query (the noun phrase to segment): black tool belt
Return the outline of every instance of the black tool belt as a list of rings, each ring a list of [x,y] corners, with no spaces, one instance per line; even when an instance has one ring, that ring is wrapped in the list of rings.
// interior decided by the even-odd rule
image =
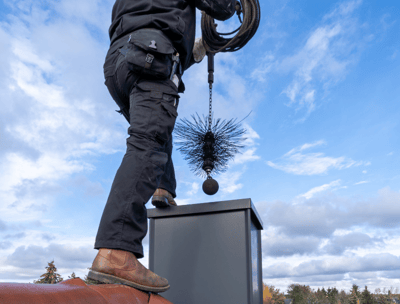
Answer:
[[[137,73],[141,78],[158,79],[165,79],[170,78],[173,65],[173,57],[177,52],[173,46],[172,42],[159,30],[150,28],[146,28],[135,31],[128,35],[127,43],[118,51],[123,55],[117,62],[116,67],[117,69],[122,60],[126,60],[127,64],[130,65],[130,69]],[[176,72],[178,75],[181,70],[180,65]]]

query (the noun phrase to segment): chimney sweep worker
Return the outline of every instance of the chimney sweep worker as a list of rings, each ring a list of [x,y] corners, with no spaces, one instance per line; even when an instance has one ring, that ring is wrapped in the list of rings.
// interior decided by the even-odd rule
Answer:
[[[126,153],[116,174],[103,212],[94,246],[99,251],[88,274],[88,278],[106,283],[116,283],[128,285],[141,290],[158,293],[168,290],[170,286],[167,280],[145,268],[138,260],[144,256],[142,242],[147,233],[147,213],[146,204],[153,195],[152,204],[159,208],[175,205],[176,183],[172,158],[172,132],[174,128],[179,102],[179,93],[184,93],[183,72],[193,64],[202,60],[205,55],[202,39],[195,39],[196,8],[203,11],[211,17],[222,21],[231,17],[235,12],[235,0],[116,0],[112,12],[112,23],[109,29],[110,47],[105,60],[104,69],[105,83],[112,97],[129,123]]]

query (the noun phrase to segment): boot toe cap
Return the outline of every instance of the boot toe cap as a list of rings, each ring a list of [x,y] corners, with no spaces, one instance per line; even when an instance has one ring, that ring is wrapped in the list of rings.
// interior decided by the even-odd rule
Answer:
[[[169,285],[169,283],[167,279],[160,277],[159,283],[159,287],[164,287]]]

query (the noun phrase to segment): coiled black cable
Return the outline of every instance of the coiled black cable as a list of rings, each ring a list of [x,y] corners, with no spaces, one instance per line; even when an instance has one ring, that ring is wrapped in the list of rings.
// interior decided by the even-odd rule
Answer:
[[[202,12],[201,26],[203,39],[206,50],[208,53],[229,52],[237,51],[247,44],[247,43],[255,34],[258,28],[260,20],[260,5],[258,0],[242,0],[240,1],[236,1],[236,13],[241,24],[239,28],[232,32],[228,33],[221,33],[217,32],[215,22],[213,18]],[[237,33],[233,38],[227,38],[221,37]],[[243,14],[243,22],[239,15]]]

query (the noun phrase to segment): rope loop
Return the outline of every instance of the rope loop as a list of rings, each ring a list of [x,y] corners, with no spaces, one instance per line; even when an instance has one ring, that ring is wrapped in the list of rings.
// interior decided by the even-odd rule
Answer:
[[[228,33],[219,33],[216,29],[217,26],[214,19],[203,12],[202,13],[201,26],[203,39],[206,51],[210,53],[227,52],[232,52],[237,51],[244,47],[257,31],[260,20],[260,5],[258,0],[240,0],[242,1],[237,1],[235,6],[238,17],[241,24],[235,31]],[[231,38],[225,38],[221,36],[231,35],[237,32],[237,34]],[[243,16],[243,21],[240,16],[241,15]]]

